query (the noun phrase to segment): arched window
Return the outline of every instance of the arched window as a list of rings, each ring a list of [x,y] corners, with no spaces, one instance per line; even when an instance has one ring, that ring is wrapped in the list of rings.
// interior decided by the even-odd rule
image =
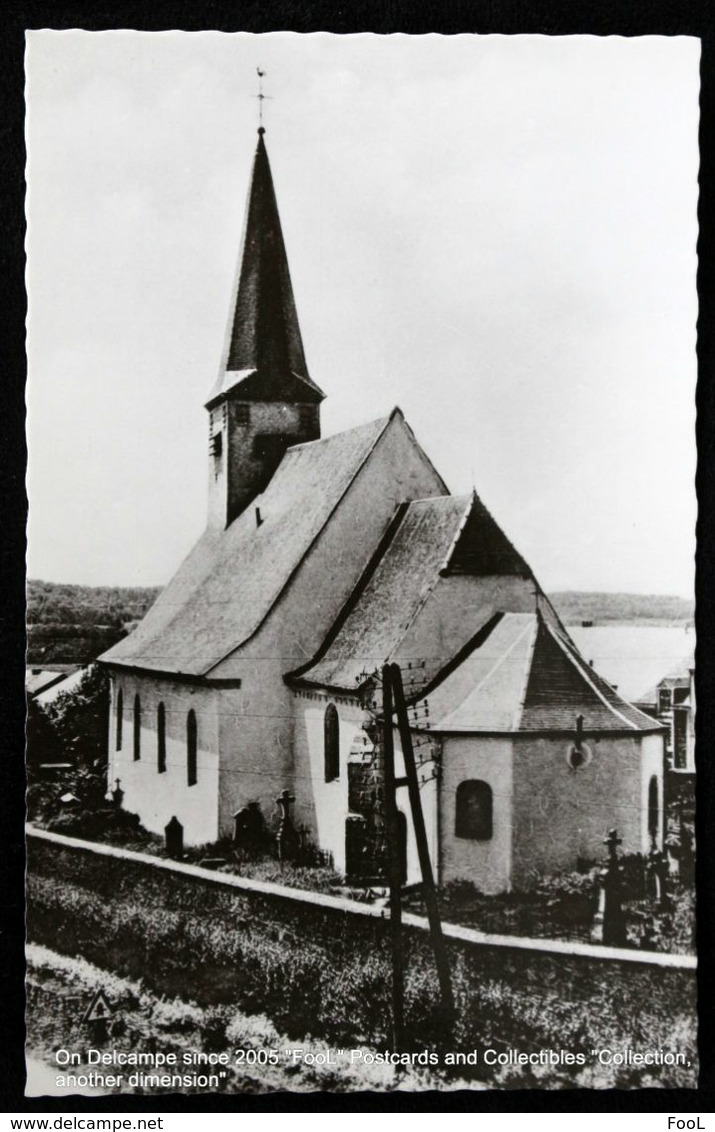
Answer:
[[[340,768],[339,736],[339,716],[335,706],[331,703],[326,710],[324,718],[324,773],[326,782],[330,782],[339,778]]]
[[[157,769],[158,773],[164,773],[166,770],[166,741],[165,718],[165,710],[163,702],[160,702],[157,711]]]
[[[488,840],[492,838],[493,822],[493,799],[492,790],[487,782],[480,780],[469,780],[461,783],[456,790],[456,804],[455,837],[476,840]]]
[[[122,745],[123,710],[123,694],[121,688],[118,691],[116,705],[116,749],[121,751]]]
[[[141,705],[138,693],[134,699],[133,736],[133,757],[136,762],[141,758]]]
[[[648,794],[648,832],[650,837],[653,841],[657,838],[659,823],[659,786],[657,776],[652,776],[649,783]]]
[[[197,725],[195,713],[192,708],[188,713],[187,718],[187,782],[188,786],[192,786],[196,784],[197,780]]]

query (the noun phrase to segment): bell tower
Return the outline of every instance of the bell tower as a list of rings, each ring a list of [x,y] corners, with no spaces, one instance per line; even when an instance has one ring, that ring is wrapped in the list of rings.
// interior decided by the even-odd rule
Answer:
[[[268,156],[261,125],[254,160],[247,207],[242,250],[230,310],[229,322],[220,372],[206,404],[209,415],[209,526],[226,528],[267,485],[288,447],[320,438],[320,404],[325,396],[308,374]]]

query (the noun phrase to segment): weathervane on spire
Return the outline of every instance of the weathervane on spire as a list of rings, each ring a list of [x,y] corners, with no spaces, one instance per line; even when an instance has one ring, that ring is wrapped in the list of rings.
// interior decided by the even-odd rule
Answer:
[[[272,97],[264,94],[262,81],[265,76],[266,72],[259,67],[256,68],[259,81],[259,90],[258,94],[254,96],[259,100],[259,134],[263,134],[265,131],[263,124],[263,101]]]

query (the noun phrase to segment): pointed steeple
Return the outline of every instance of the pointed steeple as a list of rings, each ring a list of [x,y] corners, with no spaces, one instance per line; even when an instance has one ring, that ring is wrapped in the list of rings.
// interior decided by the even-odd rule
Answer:
[[[242,401],[316,404],[324,399],[324,394],[310,378],[306,363],[269,161],[264,139],[264,129],[260,126],[248,201],[240,265],[220,373],[207,403],[209,408],[227,395]]]
[[[325,396],[308,375],[270,167],[261,126],[253,167],[241,253],[220,373],[206,405],[209,414],[209,525],[225,529],[264,490],[289,447],[320,438],[320,404]]]

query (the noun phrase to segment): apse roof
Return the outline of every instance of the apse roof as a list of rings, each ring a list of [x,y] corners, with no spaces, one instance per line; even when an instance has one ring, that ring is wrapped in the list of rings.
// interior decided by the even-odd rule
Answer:
[[[577,716],[582,715],[586,732],[645,732],[661,730],[661,725],[622,699],[580,656],[565,632],[538,610],[532,613],[505,613],[455,667],[451,667],[426,693],[430,730],[449,733],[571,732],[575,729]],[[418,706],[418,713],[425,714],[423,700]]]

